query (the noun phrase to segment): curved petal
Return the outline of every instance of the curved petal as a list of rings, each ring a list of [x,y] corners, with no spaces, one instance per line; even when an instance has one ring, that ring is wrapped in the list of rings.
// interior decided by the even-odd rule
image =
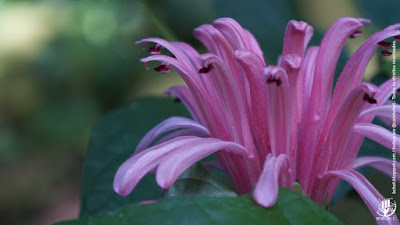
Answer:
[[[188,136],[205,137],[209,137],[203,130],[187,128],[185,129],[183,129],[175,131],[164,136],[157,141],[154,145],[157,145],[180,136]]]
[[[365,115],[369,115],[371,114],[376,116],[384,121],[387,125],[392,126],[393,118],[393,112],[395,112],[395,121],[396,125],[400,125],[400,105],[395,105],[389,104],[391,105],[386,105],[370,108],[365,110],[361,112],[360,117],[361,117]]]
[[[386,129],[380,126],[374,124],[364,123],[357,123],[354,127],[354,132],[356,132],[375,141],[376,142],[388,148],[388,149],[392,149],[393,147],[393,133]],[[395,142],[396,152],[398,154],[400,154],[400,137],[397,133]]]
[[[161,161],[157,169],[156,176],[156,180],[159,185],[160,186],[165,189],[170,187],[186,169],[201,159],[204,158],[213,153],[220,150],[227,151],[238,155],[244,157],[254,157],[254,155],[250,155],[251,153],[242,146],[236,143],[232,142],[228,142],[222,141],[218,139],[212,138],[203,138],[201,139],[195,140],[186,145],[176,148],[174,152],[172,152]]]
[[[318,138],[322,129],[331,100],[331,93],[334,74],[341,50],[348,37],[363,26],[363,22],[367,22],[367,20],[357,19],[345,17],[340,19],[331,26],[322,41],[318,53],[314,73],[314,77],[310,96],[307,107],[303,114],[304,116],[302,124],[302,137],[300,137],[300,157],[304,157],[305,152],[313,151],[317,148]],[[300,176],[304,179],[301,184],[305,191],[307,190],[309,181],[308,176]],[[310,166],[306,166],[305,170],[309,171]]]
[[[378,43],[390,37],[400,34],[400,23],[387,28],[384,30],[376,33],[368,38],[358,49],[353,55],[348,62],[342,72],[339,78],[333,95],[332,104],[336,105],[341,103],[351,91],[361,80],[367,65],[370,60],[378,47]]]
[[[396,90],[400,89],[400,79],[398,76],[397,78],[388,80],[379,86],[380,93],[379,91],[374,98],[377,100],[377,106],[384,105],[387,101],[393,94],[393,88],[396,92]],[[392,85],[395,84],[395,86]]]
[[[256,202],[261,205],[265,207],[270,207],[274,205],[277,199],[278,194],[279,190],[279,181],[280,175],[283,176],[283,182],[287,182],[289,179],[287,171],[281,171],[288,168],[289,160],[288,155],[282,154],[277,157],[272,156],[270,153],[265,161],[262,173],[256,186],[253,193],[253,197]]]
[[[290,149],[290,138],[292,121],[291,120],[291,104],[290,100],[291,94],[291,90],[289,84],[288,78],[283,68],[276,66],[268,66],[264,71],[265,78],[267,98],[267,105],[268,105],[266,114],[267,114],[270,136],[271,151],[275,155],[284,154],[288,154],[291,158]]]
[[[377,103],[375,104],[366,105],[363,110],[365,110],[386,104],[388,100],[387,99],[391,96],[394,88],[396,90],[400,88],[400,78],[396,78],[394,81],[395,81],[395,86],[393,86],[393,80],[392,79],[388,80],[379,86],[379,92],[376,93],[374,97]],[[364,139],[364,136],[359,134],[355,132],[354,131],[351,135],[350,139],[353,142],[349,142],[347,147],[346,148],[350,152],[357,152],[360,148]],[[373,119],[375,118],[375,114],[365,114],[364,116],[360,117],[357,121],[357,123],[372,123]],[[352,161],[349,156],[349,160],[344,160],[343,165],[347,165],[344,167],[347,168],[353,162]],[[356,156],[352,157],[353,158]]]
[[[341,107],[336,117],[333,121],[327,121],[326,124],[327,129],[331,125],[329,136],[331,139],[331,149],[335,150],[335,154],[330,162],[329,167],[331,169],[336,169],[337,163],[343,159],[343,157],[348,157],[349,152],[345,152],[345,148],[346,143],[349,139],[350,134],[355,123],[362,109],[365,105],[374,104],[373,97],[378,90],[376,86],[368,83],[362,83],[356,88],[350,94]],[[369,98],[372,98],[371,102],[370,102]]]
[[[354,149],[355,152],[346,151],[345,147],[348,142],[353,127],[361,111],[366,104],[373,104],[373,97],[378,90],[376,86],[368,83],[362,83],[350,93],[345,102],[340,107],[339,112],[334,120],[327,120],[319,138],[319,140],[312,163],[311,170],[310,182],[307,187],[311,187],[316,188],[316,185],[311,183],[316,182],[316,177],[328,170],[337,170],[339,163],[347,158],[355,158],[359,149]]]
[[[265,64],[262,51],[258,43],[254,37],[249,31],[242,28],[240,24],[231,18],[221,18],[214,21],[213,24],[214,27],[219,30],[230,43],[234,50],[249,50],[255,53],[258,58],[262,61],[263,67]]]
[[[186,56],[175,46],[171,43],[163,39],[159,38],[147,38],[135,42],[135,44],[147,43],[152,42],[164,47],[165,48],[173,54],[176,58],[178,60],[184,64],[185,66],[189,66],[191,65]]]
[[[113,185],[114,191],[120,195],[125,196],[132,192],[132,191],[137,184],[143,177],[145,175],[159,164],[160,161],[169,153],[179,147],[188,144],[200,138],[198,137],[179,137],[145,150],[131,157],[122,164],[119,168],[114,177]]]
[[[199,79],[200,79],[204,86],[210,94],[212,96],[216,95],[216,87],[214,87],[213,83],[210,76],[199,73],[198,72],[202,67],[201,61],[200,59],[200,55],[194,48],[187,44],[183,42],[172,42],[173,46],[174,46],[179,50],[181,51],[184,56],[185,56],[192,66],[193,70],[197,72],[196,73]]]
[[[222,123],[221,119],[218,114],[209,94],[197,76],[192,70],[173,57],[162,55],[154,55],[141,59],[141,62],[158,61],[165,62],[177,72],[182,78],[185,82],[195,98],[200,110],[202,115],[204,115],[205,123],[210,132],[222,139],[227,140],[229,139],[226,124]]]
[[[141,140],[137,146],[135,150],[135,154],[136,154],[144,150],[150,146],[159,136],[168,132],[178,129],[190,129],[194,131],[196,131],[205,135],[205,136],[209,136],[210,135],[208,129],[203,126],[197,122],[187,118],[181,117],[172,117],[167,119],[160,123],[149,131]]]
[[[352,34],[359,29],[363,27],[363,23],[368,22],[368,20],[345,17],[336,21],[331,27],[325,35],[321,43],[316,63],[314,80],[309,109],[312,110],[309,112],[312,116],[317,115],[321,117],[327,116],[325,114],[329,106],[331,96],[333,80],[337,62],[339,58],[340,53],[345,42],[349,37]]]
[[[250,49],[250,47],[249,43],[247,39],[247,36],[240,24],[231,18],[220,18],[216,20],[215,20],[212,24],[215,28],[219,30],[230,43],[232,46],[234,50],[245,49]]]
[[[384,198],[373,186],[364,176],[357,172],[352,170],[353,171],[341,170],[335,171],[330,171],[324,174],[321,178],[324,179],[329,179],[333,177],[338,177],[350,183],[360,196],[369,209],[374,218],[377,217],[381,217],[377,213],[378,209],[381,204],[381,202]],[[389,219],[391,220],[377,220],[377,224],[399,224],[398,218],[392,218],[395,220]]]
[[[400,168],[400,163],[398,162],[394,163],[395,167],[393,167],[393,160],[380,157],[359,157],[353,162],[352,169],[357,169],[365,166],[369,166],[374,168],[389,176],[389,177],[393,177],[393,169],[396,168]],[[397,181],[400,181],[400,173],[396,173],[395,176]]]

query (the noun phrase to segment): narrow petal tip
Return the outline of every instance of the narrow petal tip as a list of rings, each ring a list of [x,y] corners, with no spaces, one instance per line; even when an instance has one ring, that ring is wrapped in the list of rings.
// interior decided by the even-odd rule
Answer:
[[[302,58],[299,55],[295,54],[289,54],[284,56],[283,56],[281,60],[285,64],[290,68],[292,69],[296,69],[300,68],[301,62],[302,62]]]

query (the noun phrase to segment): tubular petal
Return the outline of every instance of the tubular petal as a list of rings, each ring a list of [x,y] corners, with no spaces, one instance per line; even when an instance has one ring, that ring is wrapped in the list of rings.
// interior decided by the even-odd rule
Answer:
[[[310,47],[307,51],[303,61],[303,64],[299,73],[298,88],[298,114],[301,119],[300,127],[298,134],[298,142],[297,157],[298,167],[302,169],[297,170],[298,178],[299,183],[304,187],[305,183],[307,183],[307,180],[311,166],[308,160],[309,156],[313,154],[315,147],[312,147],[312,145],[316,145],[316,137],[312,140],[306,138],[309,136],[309,132],[305,132],[305,127],[309,126],[306,124],[304,118],[308,116],[307,114],[308,106],[313,84],[315,66],[318,53],[320,47]]]
[[[211,24],[215,27],[215,28],[219,30],[230,43],[232,46],[234,50],[245,49],[250,49],[250,46],[247,40],[247,36],[240,24],[231,18],[220,18],[216,20]]]
[[[267,112],[267,98],[263,74],[263,62],[257,57],[255,53],[248,50],[239,50],[235,52],[235,57],[242,69],[251,87],[250,91],[251,103],[251,118],[252,122],[253,134],[255,138],[260,160],[261,166],[263,163],[263,161],[266,157],[269,152],[270,154],[269,140],[268,121],[265,112]]]
[[[278,194],[279,190],[279,181],[281,180],[284,182],[289,180],[287,172],[289,161],[288,155],[282,154],[277,157],[271,155],[270,153],[265,161],[262,173],[256,186],[253,193],[253,197],[256,202],[261,205],[265,207],[270,207],[274,205],[277,199]],[[279,179],[281,175],[282,179]]]
[[[269,130],[270,134],[270,141],[272,154],[276,155],[283,154],[287,154],[291,156],[289,151],[290,147],[291,117],[291,101],[290,103],[291,90],[288,82],[288,78],[285,72],[285,70],[280,67],[276,66],[270,66],[265,68],[264,72],[266,81],[267,105],[268,105],[266,114],[267,114]]]
[[[313,34],[313,28],[306,23],[307,22],[291,20],[287,25],[284,40],[284,44],[282,54],[282,56],[289,54],[295,54],[301,57],[303,56],[308,43],[311,38]]]
[[[342,48],[345,42],[353,32],[363,27],[363,23],[368,22],[368,20],[351,18],[346,17],[340,19],[334,23],[325,35],[322,41],[316,63],[314,80],[310,103],[311,114],[315,115],[315,114],[323,117],[331,100],[331,95],[333,79],[336,66]]]

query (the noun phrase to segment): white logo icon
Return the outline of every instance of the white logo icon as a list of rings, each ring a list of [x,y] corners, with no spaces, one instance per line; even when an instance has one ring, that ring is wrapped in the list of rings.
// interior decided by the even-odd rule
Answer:
[[[380,207],[378,208],[377,213],[382,217],[389,217],[395,213],[396,209],[396,202],[391,198],[387,198],[383,200],[382,199]]]

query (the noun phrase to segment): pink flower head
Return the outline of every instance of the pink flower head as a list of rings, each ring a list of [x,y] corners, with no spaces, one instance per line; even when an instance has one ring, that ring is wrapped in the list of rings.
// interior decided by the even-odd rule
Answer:
[[[283,50],[277,65],[266,65],[262,52],[256,40],[248,30],[244,29],[233,19],[221,18],[208,25],[202,25],[194,30],[194,36],[206,46],[211,53],[200,54],[190,46],[181,42],[170,42],[157,38],[149,38],[136,42],[137,44],[152,42],[156,45],[150,48],[148,57],[141,59],[141,62],[158,61],[162,64],[154,70],[161,72],[169,72],[169,68],[177,72],[188,85],[169,88],[164,94],[174,94],[187,108],[195,120],[179,117],[172,117],[162,122],[147,133],[136,148],[135,153],[121,165],[115,176],[113,189],[120,195],[127,196],[145,174],[155,169],[156,182],[164,189],[169,188],[186,169],[201,159],[215,153],[217,160],[212,165],[226,172],[231,178],[238,194],[253,192],[255,201],[268,208],[276,202],[279,187],[292,188],[295,181],[300,184],[305,194],[317,203],[321,203],[325,197],[330,201],[341,179],[350,183],[362,198],[374,216],[378,216],[377,210],[383,197],[356,169],[363,166],[371,166],[391,176],[392,172],[392,160],[378,157],[356,157],[364,138],[367,137],[392,149],[392,132],[371,122],[376,115],[386,120],[392,117],[391,105],[385,104],[392,93],[392,79],[379,86],[360,81],[368,63],[379,47],[383,49],[381,53],[388,56],[389,43],[383,40],[393,37],[397,38],[400,34],[400,24],[393,25],[369,37],[352,56],[343,70],[332,95],[334,74],[341,50],[346,40],[361,35],[360,30],[368,20],[353,18],[342,18],[335,22],[325,35],[320,46],[306,47],[313,34],[313,28],[304,22],[290,21],[286,29]],[[173,56],[161,55],[161,48],[167,49]],[[160,135],[164,135],[156,144],[150,146]],[[400,148],[400,138],[396,138],[396,148]],[[400,80],[397,80],[395,89],[400,88]],[[398,225],[398,220],[390,222]],[[377,221],[384,224],[389,221]]]

